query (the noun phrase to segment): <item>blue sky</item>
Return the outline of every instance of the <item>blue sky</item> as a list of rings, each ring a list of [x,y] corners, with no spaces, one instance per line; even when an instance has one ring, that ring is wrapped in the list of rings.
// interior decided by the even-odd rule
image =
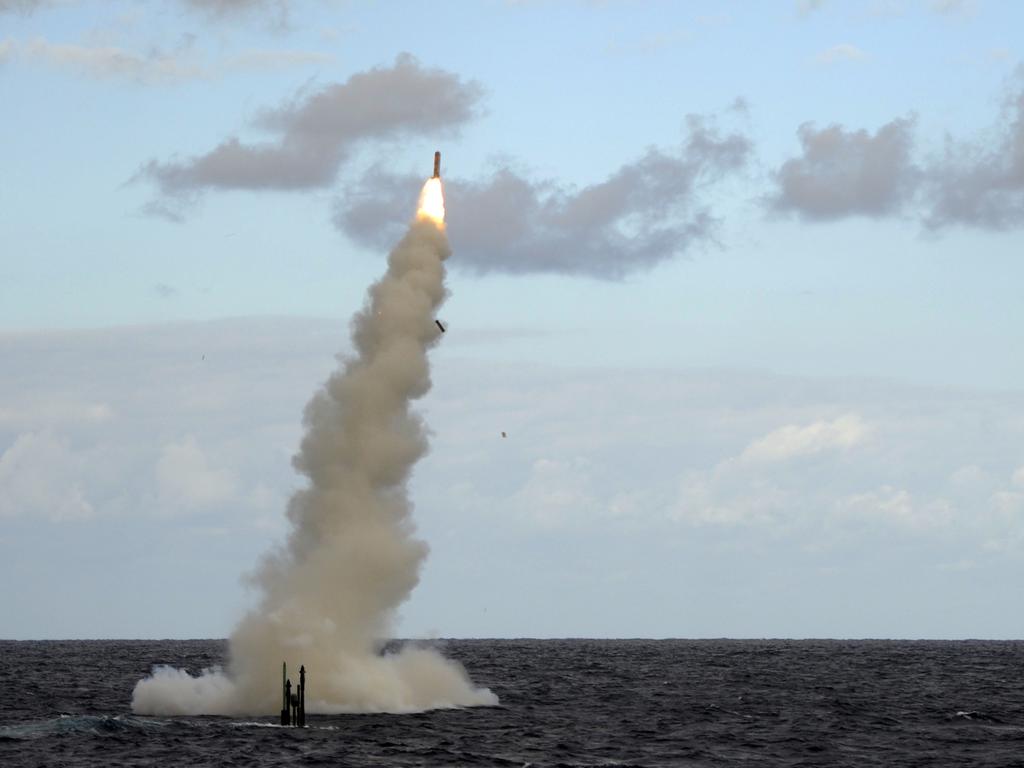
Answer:
[[[433,356],[435,387],[421,404],[434,435],[432,451],[414,475],[417,521],[433,551],[397,631],[414,636],[782,636],[1021,637],[1024,621],[1003,610],[1024,575],[1024,314],[1020,300],[1024,222],[1024,12],[1018,3],[947,0],[783,3],[547,2],[412,3],[176,0],[153,2],[0,2],[0,576],[27,585],[0,598],[0,637],[225,636],[247,601],[239,577],[282,535],[302,406],[348,346],[347,329],[439,148],[450,201],[449,332]]]

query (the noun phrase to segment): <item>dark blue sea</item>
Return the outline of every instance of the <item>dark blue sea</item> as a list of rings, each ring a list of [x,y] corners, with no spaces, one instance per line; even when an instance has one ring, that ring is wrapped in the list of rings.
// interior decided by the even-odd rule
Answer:
[[[1024,766],[1024,642],[705,640],[444,640],[443,652],[463,663],[476,683],[493,689],[502,699],[499,707],[436,711],[409,715],[309,715],[306,729],[280,728],[273,717],[139,717],[129,712],[132,687],[158,663],[199,670],[225,661],[225,641],[0,641],[0,766],[578,766]]]

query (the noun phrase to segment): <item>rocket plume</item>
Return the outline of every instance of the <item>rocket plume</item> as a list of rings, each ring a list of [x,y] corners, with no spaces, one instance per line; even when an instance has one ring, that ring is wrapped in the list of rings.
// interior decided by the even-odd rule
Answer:
[[[409,404],[431,388],[427,352],[442,334],[433,317],[446,296],[444,261],[450,253],[444,229],[444,204],[440,178],[430,178],[424,187],[416,219],[389,257],[386,275],[369,289],[367,303],[352,321],[354,353],[311,399],[305,411],[306,432],[293,464],[309,483],[291,498],[286,512],[292,528],[285,546],[265,557],[253,578],[262,598],[231,635],[228,670],[208,670],[196,678],[182,670],[160,667],[134,687],[132,708],[135,713],[167,715],[228,714],[277,714],[281,704],[280,673],[282,660],[293,670],[304,664],[308,672],[307,712],[375,711],[404,712],[443,707],[497,704],[497,697],[487,689],[474,687],[462,667],[430,648],[406,646],[395,653],[380,655],[381,639],[389,637],[395,612],[417,583],[428,546],[415,537],[406,483],[414,465],[428,450],[424,424]]]

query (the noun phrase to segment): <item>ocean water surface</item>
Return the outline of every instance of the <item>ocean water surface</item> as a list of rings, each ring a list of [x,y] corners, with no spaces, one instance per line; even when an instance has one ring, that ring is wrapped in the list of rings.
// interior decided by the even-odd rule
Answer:
[[[131,689],[157,663],[187,668],[193,673],[224,662],[225,641],[0,641],[0,766],[265,766],[290,765],[387,766],[1024,766],[1024,641],[551,640],[449,640],[442,643],[445,654],[462,662],[476,684],[491,688],[502,700],[499,707],[443,710],[414,714],[308,715],[306,729],[280,728],[273,717],[144,717],[130,714]],[[316,689],[316,671],[309,669],[308,690]]]

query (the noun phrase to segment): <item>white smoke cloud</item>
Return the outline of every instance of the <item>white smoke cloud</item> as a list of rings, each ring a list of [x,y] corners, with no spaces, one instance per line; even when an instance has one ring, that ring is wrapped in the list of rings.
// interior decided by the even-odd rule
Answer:
[[[460,666],[431,649],[407,646],[395,653],[379,655],[380,642],[390,636],[396,611],[417,584],[428,546],[415,537],[406,485],[414,464],[428,451],[425,425],[409,404],[431,388],[426,352],[442,333],[432,320],[446,295],[443,261],[450,254],[443,229],[428,220],[417,220],[390,255],[386,275],[370,289],[367,304],[352,323],[355,352],[312,398],[305,411],[306,432],[293,464],[309,483],[292,497],[287,512],[292,528],[286,545],[266,557],[251,579],[262,597],[231,635],[228,671],[212,670],[195,679],[174,670],[159,670],[136,685],[132,706],[135,712],[150,714],[269,714],[278,711],[281,697],[279,671],[282,660],[294,671],[303,663],[310,672],[308,709],[312,712],[363,711],[407,712],[442,707],[496,704],[498,699],[488,690],[474,687]],[[187,465],[195,469],[194,451],[186,451]]]

